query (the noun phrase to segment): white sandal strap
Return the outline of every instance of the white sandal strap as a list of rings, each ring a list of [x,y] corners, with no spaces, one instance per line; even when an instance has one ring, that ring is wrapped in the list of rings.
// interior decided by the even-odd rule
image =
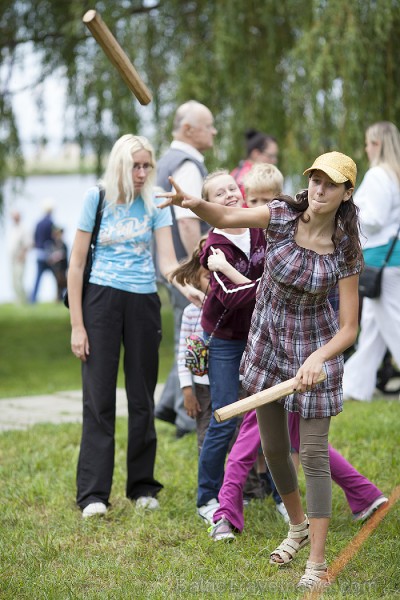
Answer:
[[[295,541],[287,538],[271,553],[271,557],[276,554],[285,564],[291,561],[299,549],[299,544]]]
[[[288,533],[288,537],[284,539],[282,543],[270,554],[270,562],[274,564],[286,564],[292,561],[299,550],[304,546],[309,543],[309,535],[308,518],[304,522],[298,525],[291,525]],[[282,563],[272,559],[275,554],[281,559]],[[301,541],[297,541],[298,538]]]
[[[313,570],[322,571],[326,572],[327,568],[327,564],[325,560],[323,563],[317,563],[308,560],[306,563],[306,570],[309,569]]]
[[[305,519],[302,523],[294,525],[290,523],[289,526],[288,538],[294,539],[301,538],[305,537],[305,531],[307,536],[308,534],[309,523],[308,519],[307,514]]]
[[[297,586],[297,587],[311,589],[319,587],[325,587],[330,584],[329,577],[327,571],[327,567],[326,562],[320,563],[316,563],[311,561],[307,561],[306,565],[306,569],[304,574],[301,578]]]

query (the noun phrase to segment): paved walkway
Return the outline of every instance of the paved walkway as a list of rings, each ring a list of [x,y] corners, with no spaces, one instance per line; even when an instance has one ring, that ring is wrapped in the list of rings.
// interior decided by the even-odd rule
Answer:
[[[81,390],[75,391],[58,392],[54,394],[37,396],[18,397],[6,399],[0,399],[0,432],[12,429],[25,429],[37,423],[46,423],[81,422],[82,416],[82,409]],[[126,394],[124,389],[117,389],[117,416],[127,416],[127,407]],[[155,397],[155,403],[159,400],[163,388],[163,384],[158,384],[156,388]],[[400,386],[400,379],[393,380],[393,384],[396,388]],[[398,393],[387,397],[391,399],[400,399]]]
[[[81,422],[82,418],[82,398],[81,391],[74,391],[58,392],[52,395],[30,396],[5,399],[0,399],[0,431],[15,429],[25,429],[37,423],[48,423]],[[126,394],[124,389],[117,389],[117,416],[127,416],[127,407]],[[157,402],[160,396],[163,385],[158,383],[155,394],[155,401]]]

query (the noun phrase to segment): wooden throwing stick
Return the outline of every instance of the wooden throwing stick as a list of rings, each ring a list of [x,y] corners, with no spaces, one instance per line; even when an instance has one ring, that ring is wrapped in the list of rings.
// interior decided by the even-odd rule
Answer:
[[[291,394],[296,390],[294,389],[295,377],[286,381],[280,383],[272,387],[257,393],[214,411],[214,415],[217,422],[222,422],[234,417],[242,415],[252,410],[265,404],[273,402],[286,396]],[[318,377],[316,384],[323,382],[326,378],[326,373],[322,370]]]
[[[129,88],[143,106],[149,104],[152,99],[152,95],[134,67],[128,57],[119,44],[98,13],[94,10],[88,10],[83,17],[83,21],[103,50],[110,61],[117,70]]]

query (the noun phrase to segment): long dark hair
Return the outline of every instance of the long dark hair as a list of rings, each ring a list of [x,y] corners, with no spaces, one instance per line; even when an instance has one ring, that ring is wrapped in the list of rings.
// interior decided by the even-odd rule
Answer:
[[[343,239],[347,237],[347,242],[344,250],[344,254],[349,267],[354,267],[360,260],[363,264],[363,258],[360,237],[359,209],[355,204],[352,195],[346,202],[342,202],[335,215],[335,226],[332,239],[335,249]],[[282,194],[279,199],[284,201],[297,211],[303,213],[300,218],[304,222],[308,222],[309,218],[304,214],[309,205],[308,196],[308,190],[305,189],[296,194],[294,198]],[[346,181],[344,185],[349,190],[352,186],[351,181]],[[309,177],[313,176],[311,171]]]
[[[201,238],[197,247],[193,251],[191,257],[185,260],[171,273],[170,277],[175,278],[178,283],[182,285],[188,284],[192,285],[198,289],[200,288],[200,268],[202,267],[199,255],[207,238],[207,234]]]
[[[257,130],[253,129],[248,129],[245,133],[246,152],[246,156],[249,157],[252,151],[256,149],[262,152],[266,150],[268,146],[271,142],[277,143],[277,139],[271,135],[263,133]]]

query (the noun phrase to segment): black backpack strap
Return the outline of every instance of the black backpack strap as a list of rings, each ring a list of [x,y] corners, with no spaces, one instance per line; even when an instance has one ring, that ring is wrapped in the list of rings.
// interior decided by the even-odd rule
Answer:
[[[99,185],[99,199],[97,207],[94,228],[92,233],[91,242],[91,246],[94,247],[96,243],[101,223],[102,213],[104,207],[105,193],[105,189]]]
[[[398,240],[398,238],[400,231],[400,224],[399,227],[393,239],[389,248],[383,264],[382,267],[382,268],[386,266],[388,263],[391,255]]]

